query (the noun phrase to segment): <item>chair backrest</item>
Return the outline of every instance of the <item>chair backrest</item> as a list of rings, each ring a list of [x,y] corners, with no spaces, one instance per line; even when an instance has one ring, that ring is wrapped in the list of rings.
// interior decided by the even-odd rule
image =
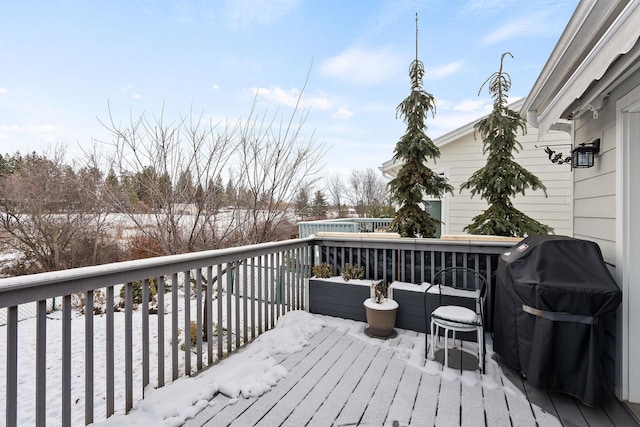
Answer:
[[[434,285],[441,285],[463,290],[480,290],[480,297],[483,298],[487,287],[487,280],[482,274],[472,269],[465,267],[449,267],[438,272],[434,277],[431,284]]]

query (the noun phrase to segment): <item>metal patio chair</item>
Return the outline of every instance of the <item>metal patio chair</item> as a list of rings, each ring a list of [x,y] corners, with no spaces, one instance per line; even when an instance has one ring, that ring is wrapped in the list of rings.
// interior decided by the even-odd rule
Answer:
[[[444,366],[448,366],[449,340],[449,332],[452,332],[453,345],[455,345],[456,332],[476,332],[478,345],[478,361],[480,371],[484,373],[484,361],[486,350],[484,336],[484,302],[487,285],[487,280],[483,275],[472,269],[465,267],[451,267],[442,270],[435,275],[431,284],[424,294],[425,317],[427,324],[427,329],[430,333],[431,347],[428,352],[429,337],[425,337],[425,354],[429,354],[431,358],[435,358],[435,348],[439,340],[440,328],[444,329]]]

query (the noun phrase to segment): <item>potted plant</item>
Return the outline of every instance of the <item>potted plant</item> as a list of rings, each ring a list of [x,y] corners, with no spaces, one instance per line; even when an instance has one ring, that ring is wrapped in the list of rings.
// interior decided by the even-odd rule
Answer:
[[[398,303],[389,296],[389,286],[383,281],[374,281],[371,285],[371,297],[364,301],[367,322],[369,325],[369,331],[373,336],[380,337],[387,337],[393,334],[397,311],[398,307]]]

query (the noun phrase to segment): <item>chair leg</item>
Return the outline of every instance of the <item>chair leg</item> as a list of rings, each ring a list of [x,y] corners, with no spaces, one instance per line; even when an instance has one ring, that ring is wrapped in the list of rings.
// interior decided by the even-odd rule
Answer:
[[[484,367],[484,356],[483,352],[484,344],[484,339],[481,327],[477,327],[476,330],[477,330],[478,346],[478,353],[479,369],[481,373],[483,373]]]
[[[435,352],[437,348],[437,345],[439,341],[439,331],[440,327],[434,323],[432,323],[432,336],[431,334],[432,339],[431,354],[431,359],[435,361]]]
[[[448,366],[448,358],[449,348],[448,344],[449,330],[450,329],[446,328],[444,330],[444,341],[445,339],[444,345],[445,343],[444,349],[445,353],[444,358],[444,362],[443,369]],[[453,331],[454,337],[455,335],[455,331]]]

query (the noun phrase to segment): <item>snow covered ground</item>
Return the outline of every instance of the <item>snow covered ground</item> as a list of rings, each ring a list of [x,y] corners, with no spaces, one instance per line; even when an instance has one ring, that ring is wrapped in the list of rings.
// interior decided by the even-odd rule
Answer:
[[[363,332],[365,325],[360,322],[310,314],[303,311],[293,311],[280,318],[276,328],[265,333],[243,349],[195,377],[181,378],[162,388],[155,390],[153,377],[143,399],[140,390],[136,390],[134,409],[127,415],[123,415],[124,387],[124,369],[117,369],[116,386],[116,414],[105,421],[104,412],[104,396],[105,370],[100,368],[104,355],[97,347],[104,342],[104,330],[102,316],[95,316],[96,367],[95,378],[95,419],[100,426],[140,425],[177,426],[198,413],[215,393],[221,393],[236,399],[262,395],[288,374],[286,369],[272,358],[276,353],[293,353],[303,348],[314,334],[326,326],[339,328],[360,339],[367,339],[375,345],[392,345],[400,340],[384,341],[366,338]],[[20,322],[19,389],[18,425],[35,425],[35,357],[24,357],[35,350],[35,318]],[[47,425],[59,425],[61,421],[59,412],[61,385],[59,354],[61,338],[58,315],[54,314],[47,321],[48,350],[47,355]],[[423,362],[424,335],[397,330],[404,343],[416,340],[415,345],[397,349],[396,356],[432,375],[441,375],[446,380],[459,379],[460,374],[433,361]],[[81,348],[74,348],[72,366],[73,425],[84,425],[84,354]],[[472,387],[480,383],[487,388],[506,387],[505,392],[522,395],[521,391],[510,385],[502,385],[500,367],[490,357],[487,361],[487,373],[482,375],[477,372],[465,372],[461,378],[463,386]],[[73,321],[74,346],[83,346],[83,316],[77,316]],[[122,342],[116,342],[116,367],[124,365]],[[116,329],[124,327],[124,313],[116,313]],[[6,327],[0,327],[0,345],[6,344]],[[134,366],[139,366],[141,351],[134,347]],[[0,369],[5,369],[5,349],[0,351]],[[555,418],[549,415],[545,425],[560,425]],[[0,384],[0,397],[5,395],[4,371]],[[170,354],[167,354],[165,371],[170,372]],[[4,404],[0,409],[0,419],[4,419]],[[153,353],[150,358],[152,365],[158,358]],[[181,360],[180,370],[185,368]]]

